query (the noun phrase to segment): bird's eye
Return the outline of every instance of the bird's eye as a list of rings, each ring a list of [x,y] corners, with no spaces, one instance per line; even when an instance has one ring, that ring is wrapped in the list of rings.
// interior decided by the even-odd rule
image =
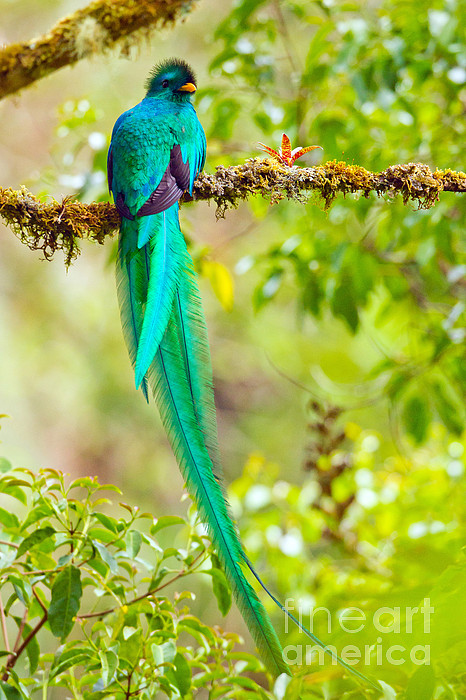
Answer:
[[[163,79],[162,86],[163,88],[167,88],[169,86],[169,82],[166,78],[164,81]]]

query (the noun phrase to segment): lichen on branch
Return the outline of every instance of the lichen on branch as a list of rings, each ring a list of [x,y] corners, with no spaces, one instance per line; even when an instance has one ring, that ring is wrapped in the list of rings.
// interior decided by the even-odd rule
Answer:
[[[404,204],[414,203],[418,208],[430,208],[437,202],[442,191],[466,193],[466,174],[447,169],[431,171],[427,165],[416,163],[394,165],[379,173],[370,172],[359,166],[333,161],[312,168],[288,167],[272,161],[255,158],[247,160],[244,164],[228,167],[218,166],[214,174],[203,173],[195,180],[192,198],[186,195],[181,200],[213,200],[217,206],[217,215],[222,217],[228,208],[234,207],[252,195],[259,195],[275,203],[284,198],[304,203],[308,201],[309,193],[315,192],[328,208],[338,194],[361,193],[368,197],[370,193],[394,195],[401,194]],[[85,204],[67,197],[61,202],[43,202],[23,188],[18,191],[0,188],[0,217],[30,249],[41,250],[48,260],[58,249],[64,252],[66,265],[79,254],[79,239],[90,239],[102,243],[119,228],[120,217],[112,204],[105,202]]]
[[[114,234],[119,227],[120,219],[115,207],[109,203],[94,203],[86,204],[66,197],[61,203],[53,200],[49,203],[44,203],[23,187],[19,190],[0,188],[0,216],[24,244],[33,250],[41,250],[46,259],[50,259],[56,251],[63,250],[66,266],[79,254],[78,240],[83,239],[91,239],[103,244],[105,238]]]
[[[271,199],[272,204],[284,198],[307,202],[309,191],[315,191],[321,195],[327,209],[339,193],[343,194],[361,192],[367,197],[372,190],[378,195],[385,194],[402,194],[404,205],[410,201],[415,202],[418,208],[429,208],[435,204],[441,191],[466,192],[466,174],[447,169],[431,171],[427,164],[413,163],[394,165],[379,173],[371,172],[358,165],[349,165],[341,161],[330,161],[315,167],[289,167],[268,159],[264,160],[256,158],[247,160],[243,165],[227,167],[218,166],[215,175],[202,174],[196,181],[193,199],[215,199],[221,215],[229,206],[236,206],[239,201],[255,193]]]
[[[32,40],[7,46],[0,50],[0,99],[16,92],[62,67],[73,64],[85,57],[103,52],[111,48],[120,40],[124,39],[128,47],[130,41],[128,37],[136,32],[142,31],[146,33],[173,23],[188,13],[194,4],[192,0],[95,0],[94,2],[59,21],[48,33]]]

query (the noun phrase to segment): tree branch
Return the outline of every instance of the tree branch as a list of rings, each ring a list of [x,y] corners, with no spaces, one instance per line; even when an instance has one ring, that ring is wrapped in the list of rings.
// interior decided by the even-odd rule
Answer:
[[[32,587],[33,593],[44,613],[43,616],[34,628],[30,630],[30,631],[19,647],[17,648],[25,621],[25,616],[23,618],[13,652],[8,655],[4,674],[2,677],[2,681],[7,681],[10,671],[15,665],[19,657],[30,642],[37,634],[43,626],[48,621],[48,611],[44,604],[37,593],[34,587]]]
[[[192,0],[115,0],[95,0],[90,5],[62,19],[47,34],[23,43],[9,45],[0,51],[0,99],[14,93],[58,69],[75,63],[84,57],[103,52],[113,47],[116,42],[139,30],[143,31],[147,34],[155,28],[159,29],[178,20],[189,12],[193,4]],[[122,49],[127,50],[130,44],[135,42],[134,37],[130,43],[128,39]]]
[[[447,169],[431,171],[427,165],[416,163],[394,165],[379,173],[370,172],[359,166],[333,161],[312,168],[288,167],[275,162],[256,158],[248,160],[242,165],[226,167],[218,166],[214,174],[202,173],[195,182],[192,199],[186,195],[181,200],[214,200],[217,206],[217,216],[223,216],[228,207],[234,207],[252,195],[260,195],[275,203],[284,198],[304,203],[308,201],[310,192],[315,192],[322,198],[325,208],[329,207],[339,192],[344,194],[362,192],[367,198],[372,190],[379,196],[401,194],[404,204],[415,203],[418,208],[430,208],[437,202],[442,191],[466,193],[466,174]],[[24,188],[18,191],[0,188],[0,215],[21,241],[34,250],[41,250],[47,260],[59,249],[64,252],[67,265],[79,254],[78,239],[92,239],[102,244],[107,236],[113,236],[121,221],[114,205],[105,202],[85,204],[70,198],[45,204]]]
[[[5,614],[3,604],[1,597],[0,596],[0,611],[1,625],[3,637],[4,638],[5,648],[7,652],[10,652],[10,649],[8,635],[7,631]]]

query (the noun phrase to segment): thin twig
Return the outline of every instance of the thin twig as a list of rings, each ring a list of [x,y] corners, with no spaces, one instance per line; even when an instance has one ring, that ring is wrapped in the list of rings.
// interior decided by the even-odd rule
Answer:
[[[172,578],[156,588],[151,590],[146,593],[136,597],[130,601],[123,605],[129,606],[141,600],[152,596],[161,590],[165,588],[177,580],[190,572],[194,565],[204,553],[202,550],[195,558],[190,566],[182,570]],[[76,615],[77,619],[87,619],[97,617],[101,617],[112,613],[116,610],[116,606],[99,612],[87,613],[80,615]]]
[[[10,654],[7,660],[5,673],[3,675],[2,680],[5,681],[8,679],[9,672],[14,666],[17,660],[29,643],[37,634],[42,627],[46,622],[48,618],[47,610],[44,615],[39,622],[31,631],[24,640],[23,642],[15,653]]]
[[[48,612],[46,607],[40,598],[34,586],[32,586],[32,590],[35,597],[45,614],[49,613]]]
[[[10,652],[10,648],[9,643],[7,631],[5,614],[4,610],[3,603],[1,596],[0,597],[0,612],[2,632],[4,639],[6,651]]]
[[[291,70],[296,74],[302,72],[300,66],[298,66],[299,58],[295,57],[291,51],[290,47],[295,45],[290,36],[285,18],[280,4],[280,0],[275,0],[273,4],[277,18],[278,28]]]
[[[6,669],[1,680],[5,681],[8,679],[9,671],[13,668],[21,654],[24,650],[46,622],[48,618],[48,611],[44,604],[38,595],[34,587],[32,587],[33,593],[39,604],[44,612],[44,615],[39,622],[29,633],[20,645],[16,650],[17,642],[15,642],[15,650],[7,658]],[[23,622],[25,622],[24,617],[23,618],[22,626],[20,628],[20,632],[22,635],[22,629],[24,626]]]
[[[13,652],[16,653],[16,651],[19,645],[21,640],[24,627],[27,619],[28,613],[28,609],[26,608],[23,614],[23,616],[19,627],[18,630],[17,636],[13,647]]]
[[[297,126],[297,131],[298,143],[305,138],[306,121],[305,117],[307,110],[307,98],[309,90],[303,84],[303,70],[298,52],[293,53],[291,49],[295,44],[290,34],[286,20],[280,4],[280,0],[275,0],[274,5],[278,23],[278,28],[291,70],[295,77],[300,76],[298,84],[296,85],[295,104],[296,115],[295,122]]]
[[[129,671],[127,682],[127,689],[125,695],[126,698],[129,698],[131,694],[131,680],[133,673],[133,669],[130,673]]]

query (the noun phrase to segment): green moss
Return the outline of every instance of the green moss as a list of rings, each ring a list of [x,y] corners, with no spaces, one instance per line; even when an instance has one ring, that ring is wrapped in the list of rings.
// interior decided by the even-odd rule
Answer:
[[[384,193],[401,194],[404,204],[415,202],[420,209],[434,206],[443,190],[464,193],[466,189],[465,173],[448,170],[431,172],[427,165],[416,163],[391,166],[381,173],[373,173],[358,165],[349,165],[340,161],[331,161],[313,168],[290,167],[269,159],[250,159],[240,165],[227,167],[218,166],[214,174],[203,173],[196,180],[192,197],[185,195],[181,200],[214,200],[217,206],[217,216],[224,216],[228,208],[235,207],[242,201],[253,195],[266,198],[273,204],[285,198],[303,203],[307,202],[311,193],[317,193],[327,209],[339,194],[362,192],[366,197],[373,191],[379,196]],[[22,241],[32,249],[41,250],[48,260],[57,250],[63,250],[67,265],[79,254],[79,239],[90,239],[102,243],[118,229],[120,220],[115,207],[109,203],[84,204],[67,198],[62,202],[43,203],[24,188],[18,191],[0,188],[0,216]]]
[[[0,98],[16,92],[56,70],[67,65],[72,65],[83,57],[103,52],[113,47],[117,41],[125,42],[122,50],[127,51],[129,46],[139,42],[143,33],[146,35],[155,28],[161,28],[174,22],[189,11],[193,3],[188,0],[114,0],[95,0],[86,7],[71,14],[61,20],[46,34],[32,41],[10,45],[0,51]]]
[[[80,253],[78,241],[85,238],[94,240],[102,244],[107,236],[113,235],[119,226],[120,219],[114,206],[108,203],[97,203],[85,204],[65,198],[62,203],[55,201],[45,204],[23,187],[20,191],[0,188],[0,216],[24,244],[33,250],[41,250],[46,259],[50,259],[57,250],[64,251],[66,266]]]

